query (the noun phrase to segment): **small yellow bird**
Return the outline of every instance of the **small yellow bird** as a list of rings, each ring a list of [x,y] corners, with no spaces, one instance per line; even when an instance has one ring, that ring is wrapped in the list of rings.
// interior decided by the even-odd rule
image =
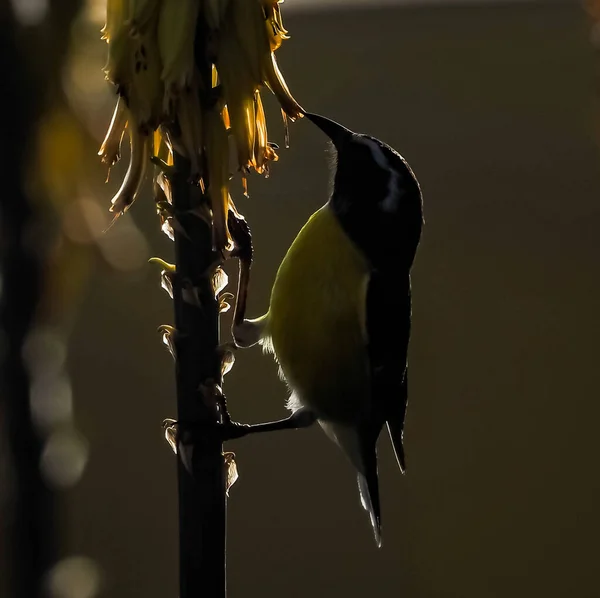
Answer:
[[[316,420],[325,432],[345,453],[356,470],[362,505],[369,513],[377,545],[381,547],[381,520],[377,468],[376,445],[381,430],[386,423],[401,471],[405,469],[403,432],[407,400],[407,356],[411,319],[411,294],[410,271],[420,238],[423,221],[421,190],[413,171],[395,150],[373,137],[356,133],[322,116],[306,113],[307,117],[330,138],[337,151],[337,164],[332,195],[326,204],[311,216],[290,247],[277,273],[267,314],[255,320],[245,320],[239,312],[234,319],[233,334],[238,347],[249,347],[259,342],[273,352],[291,392],[287,405],[293,415],[285,420],[252,426],[236,424],[238,431],[229,437],[238,437],[253,432],[308,426]]]

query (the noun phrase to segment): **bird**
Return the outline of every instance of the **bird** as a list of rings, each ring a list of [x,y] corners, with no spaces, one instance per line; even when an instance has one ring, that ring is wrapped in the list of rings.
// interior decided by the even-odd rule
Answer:
[[[305,116],[329,138],[335,150],[332,192],[327,202],[310,217],[291,245],[278,269],[272,289],[268,312],[260,318],[246,320],[243,314],[234,314],[233,337],[237,347],[249,347],[261,342],[264,349],[273,353],[290,391],[287,406],[293,414],[285,420],[263,425],[264,430],[307,426],[316,420],[331,440],[340,447],[356,471],[361,504],[368,513],[377,546],[382,544],[376,445],[383,427],[387,428],[401,473],[406,469],[403,434],[408,395],[408,348],[411,329],[411,271],[424,224],[421,188],[411,167],[397,151],[375,137],[355,132],[324,116],[307,112]],[[248,431],[261,431],[261,424],[246,427]]]

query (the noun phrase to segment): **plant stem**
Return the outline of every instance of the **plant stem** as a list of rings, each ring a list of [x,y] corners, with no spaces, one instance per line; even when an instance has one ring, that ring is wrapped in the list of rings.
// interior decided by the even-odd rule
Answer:
[[[175,153],[175,174],[171,177],[173,206],[183,232],[175,230],[176,277],[174,281],[176,372],[178,418],[181,423],[200,425],[203,434],[186,434],[182,425],[178,445],[178,460],[180,579],[180,598],[224,598],[226,594],[225,565],[226,500],[222,444],[217,429],[220,419],[214,387],[221,384],[221,365],[217,349],[219,342],[219,310],[214,294],[211,277],[218,258],[212,248],[212,231],[207,222],[187,212],[191,209],[191,187],[188,182],[189,161]],[[189,301],[189,290],[192,286],[197,291],[201,307]],[[191,472],[186,469],[183,459],[189,464]]]

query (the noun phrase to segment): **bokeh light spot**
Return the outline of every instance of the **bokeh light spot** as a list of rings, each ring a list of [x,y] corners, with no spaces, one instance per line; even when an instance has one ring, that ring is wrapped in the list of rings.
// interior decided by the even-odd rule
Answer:
[[[102,235],[104,230],[108,223],[105,213],[98,203],[89,198],[83,197],[67,205],[63,214],[63,230],[66,236],[75,243],[84,244],[89,244],[95,241]]]
[[[17,20],[24,26],[34,26],[39,24],[46,18],[49,7],[49,0],[12,0],[12,6]]]
[[[88,446],[84,438],[74,430],[60,430],[55,432],[50,436],[42,453],[41,466],[43,474],[52,485],[63,488],[73,486],[79,479],[84,471],[88,455]]]
[[[37,426],[43,429],[47,430],[59,424],[65,423],[71,421],[73,404],[71,387],[68,379],[64,374],[52,377],[38,377],[34,378],[31,388],[30,395],[30,401],[32,416]]]
[[[108,263],[114,268],[118,270],[130,272],[145,267],[150,256],[150,250],[147,242],[144,236],[129,217],[122,216],[116,224],[104,235],[100,237],[98,241],[101,252]]]
[[[101,574],[98,566],[92,559],[81,556],[74,556],[62,560],[56,564],[49,574],[48,581],[48,586],[50,594],[52,598],[92,598],[97,595],[101,582]]]
[[[64,341],[61,335],[54,328],[41,326],[34,329],[29,335],[23,349],[23,356],[28,368],[29,373],[33,377],[47,378],[56,375],[64,367],[67,349]]]

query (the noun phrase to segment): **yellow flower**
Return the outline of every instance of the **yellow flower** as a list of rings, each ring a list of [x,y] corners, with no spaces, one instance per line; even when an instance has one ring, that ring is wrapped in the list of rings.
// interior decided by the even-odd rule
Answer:
[[[287,37],[278,0],[154,0],[108,0],[106,24],[101,33],[108,44],[108,59],[105,69],[106,77],[114,84],[119,97],[110,126],[99,153],[103,162],[111,166],[119,159],[122,139],[127,130],[131,146],[130,163],[123,183],[112,201],[111,211],[122,215],[138,196],[149,159],[153,156],[166,167],[172,167],[174,150],[186,157],[191,165],[190,181],[209,193],[213,228],[214,249],[222,252],[233,248],[227,224],[228,212],[233,209],[230,194],[230,173],[228,137],[232,137],[237,151],[237,163],[246,189],[245,177],[250,170],[268,175],[268,163],[278,159],[273,144],[269,143],[267,124],[261,96],[263,88],[271,90],[280,102],[285,120],[300,118],[304,111],[292,96],[279,68],[274,53]],[[203,31],[209,31],[205,49],[210,81],[206,81],[195,62],[198,22]],[[163,229],[172,236],[176,217],[164,216]],[[161,188],[169,187],[163,175]],[[158,210],[165,215],[164,206]]]

